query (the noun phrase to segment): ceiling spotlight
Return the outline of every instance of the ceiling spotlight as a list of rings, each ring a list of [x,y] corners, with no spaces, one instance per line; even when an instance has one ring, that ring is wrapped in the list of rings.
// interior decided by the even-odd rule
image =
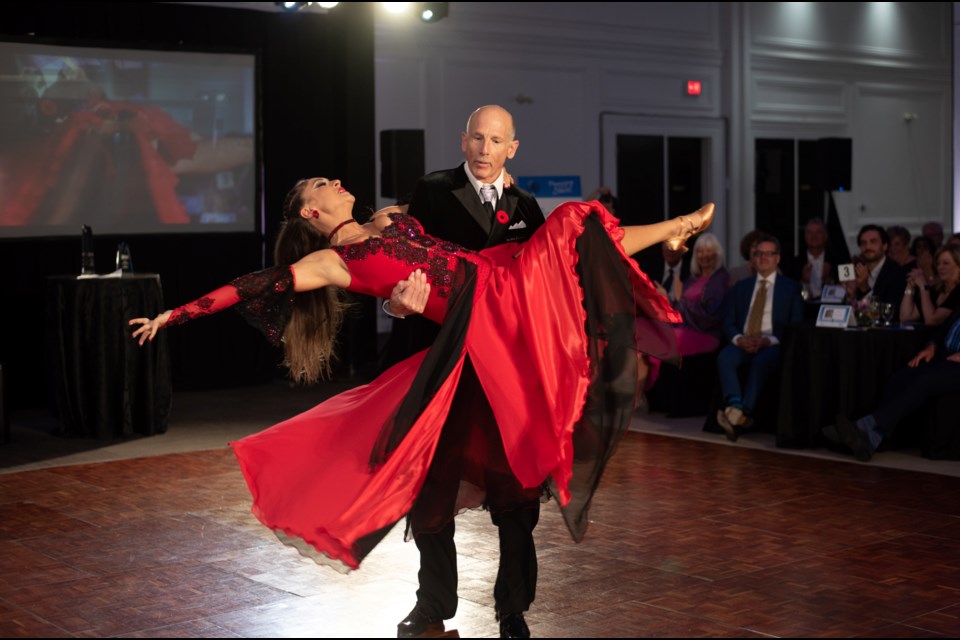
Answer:
[[[420,4],[420,12],[421,20],[425,22],[436,22],[448,16],[449,6],[449,2],[424,2]]]
[[[397,15],[401,14],[407,11],[410,7],[411,3],[407,2],[384,2],[380,5],[389,13]]]
[[[334,8],[341,3],[337,2],[274,2],[274,4],[286,12],[295,12],[307,9],[308,10],[315,11],[319,8],[324,10],[324,12]]]

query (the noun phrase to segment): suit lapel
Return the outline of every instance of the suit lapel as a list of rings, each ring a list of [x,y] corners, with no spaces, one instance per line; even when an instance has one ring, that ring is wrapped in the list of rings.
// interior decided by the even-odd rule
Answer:
[[[776,333],[775,328],[785,322],[787,316],[787,312],[785,306],[787,302],[787,296],[777,294],[784,291],[784,287],[781,281],[783,276],[778,276],[773,288],[772,321],[775,335]]]
[[[452,193],[467,211],[470,215],[481,227],[485,233],[489,234],[491,230],[491,222],[487,213],[472,186],[464,174],[464,184],[454,189]]]
[[[757,278],[754,276],[750,279],[745,281],[747,284],[741,287],[741,302],[739,306],[741,313],[738,319],[738,330],[742,332],[750,312],[750,307],[752,302],[753,292],[756,287]]]
[[[496,246],[502,242],[505,237],[510,226],[519,221],[514,219],[517,210],[518,202],[518,198],[512,193],[508,189],[504,189],[503,194],[497,204],[496,209],[497,212],[502,211],[506,213],[509,221],[505,224],[495,221],[492,224],[486,247]]]

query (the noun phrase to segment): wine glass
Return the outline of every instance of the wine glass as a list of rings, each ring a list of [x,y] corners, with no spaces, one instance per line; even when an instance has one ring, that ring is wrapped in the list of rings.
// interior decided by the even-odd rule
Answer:
[[[882,304],[881,311],[885,327],[892,327],[892,322],[894,315],[894,305],[888,302]]]
[[[864,314],[867,320],[865,325],[868,327],[874,327],[879,325],[881,312],[880,311],[880,304],[875,300],[870,300],[867,305]]]

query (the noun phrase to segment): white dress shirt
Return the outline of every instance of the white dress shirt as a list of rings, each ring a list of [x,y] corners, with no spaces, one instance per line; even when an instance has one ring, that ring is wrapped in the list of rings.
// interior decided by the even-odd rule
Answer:
[[[483,183],[473,176],[466,162],[464,162],[463,167],[469,181],[473,187],[481,203],[484,201],[480,193],[481,187],[485,184],[492,184],[490,183]],[[497,202],[501,199],[504,187],[503,170],[501,172],[497,179],[492,183],[497,192]]]
[[[779,344],[779,341],[773,334],[772,310],[773,306],[773,293],[777,275],[776,270],[765,278],[757,275],[754,289],[751,299],[750,307],[748,307],[748,317],[742,329],[744,333],[746,330],[746,325],[749,321],[749,309],[752,308],[754,301],[760,288],[760,280],[767,280],[767,285],[766,296],[761,324],[761,336],[769,338],[771,345]],[[736,345],[739,339],[745,335],[742,333],[733,337],[732,343]]]
[[[819,256],[815,257],[808,252],[807,255],[807,261],[811,268],[808,288],[813,298],[818,298],[821,296],[823,283],[823,270],[825,258],[825,252],[822,252]]]

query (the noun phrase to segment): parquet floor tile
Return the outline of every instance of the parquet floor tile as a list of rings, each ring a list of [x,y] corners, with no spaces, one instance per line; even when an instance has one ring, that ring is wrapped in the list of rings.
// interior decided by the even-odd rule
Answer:
[[[545,504],[536,534],[540,567],[537,599],[526,618],[535,637],[960,637],[960,478],[835,462],[639,433],[627,433],[594,500],[588,533],[583,543],[573,543],[554,504]],[[283,545],[250,515],[250,497],[230,450],[222,449],[0,474],[0,637],[390,637],[416,600],[418,557],[415,545],[403,541],[403,526],[396,527],[355,572],[341,573],[309,561]],[[498,538],[486,512],[467,512],[456,519],[461,599],[456,617],[446,623],[462,637],[497,637],[492,594],[498,566]]]

